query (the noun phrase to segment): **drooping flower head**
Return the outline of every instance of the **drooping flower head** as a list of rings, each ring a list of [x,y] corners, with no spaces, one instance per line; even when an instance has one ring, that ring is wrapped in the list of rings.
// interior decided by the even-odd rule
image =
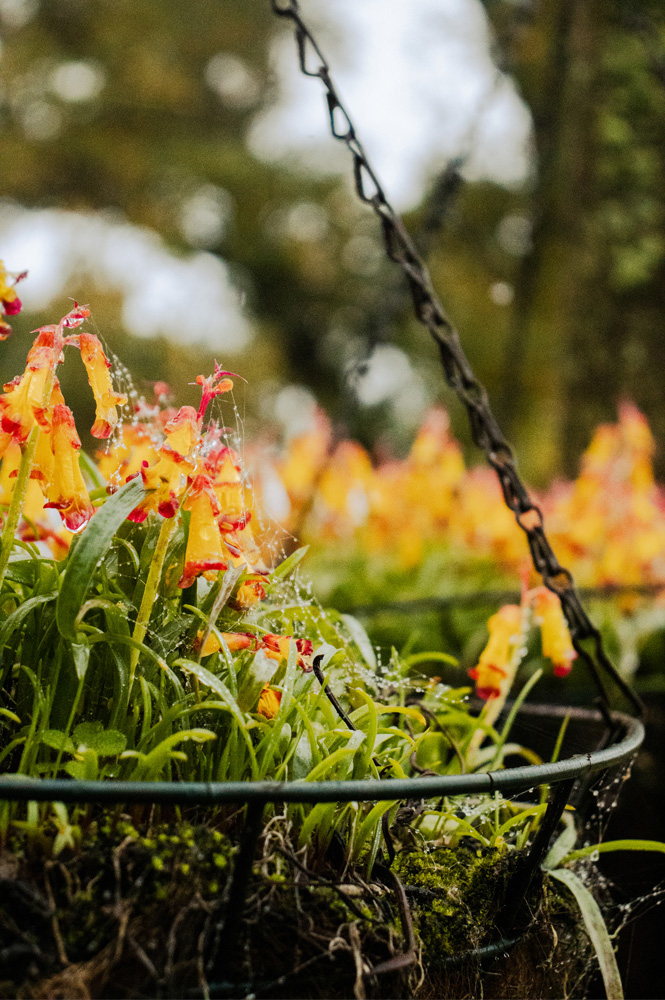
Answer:
[[[93,513],[93,508],[80,470],[78,454],[81,444],[75,427],[73,414],[67,405],[58,404],[54,407],[51,433],[53,457],[53,466],[52,477],[47,486],[48,503],[44,506],[57,509],[60,513],[65,527],[72,532],[78,532],[85,526]]]
[[[468,672],[476,682],[476,694],[485,700],[506,696],[526,649],[525,642],[528,625],[531,620],[540,630],[543,656],[551,660],[556,676],[563,677],[570,673],[573,660],[577,657],[558,595],[543,586],[529,590],[523,589],[521,605],[506,605],[488,620],[489,640],[479,659],[478,665]]]
[[[125,402],[125,397],[113,392],[106,359],[97,337],[83,333],[73,333],[90,315],[88,307],[76,305],[59,323],[40,328],[29,351],[24,373],[5,385],[0,401],[0,458],[13,442],[23,450],[30,435],[35,431],[38,439],[33,438],[31,478],[38,481],[48,500],[47,506],[58,510],[67,529],[74,532],[85,526],[93,511],[79,466],[80,439],[77,433],[72,412],[65,404],[56,374],[57,366],[64,361],[64,347],[77,347],[81,353],[97,406],[97,419],[91,433],[99,437],[108,435],[117,423],[116,407]]]
[[[470,677],[476,681],[476,694],[484,700],[492,699],[503,695],[510,686],[514,677],[517,664],[515,654],[523,643],[524,621],[523,609],[518,605],[506,605],[488,619],[489,639],[479,658],[477,665],[469,671]]]
[[[266,683],[261,691],[256,711],[267,719],[273,719],[277,714],[280,707],[282,696],[282,692]]]
[[[535,623],[540,626],[543,655],[552,661],[555,675],[560,677],[567,676],[571,670],[573,660],[577,657],[559,599],[556,594],[544,587],[539,587],[533,593]]]
[[[99,340],[95,335],[82,332],[78,338],[81,355],[95,399],[96,407],[96,419],[91,431],[93,437],[104,439],[110,436],[118,421],[117,407],[127,403],[127,397],[114,391],[109,372],[111,365],[105,355]]]
[[[182,588],[189,587],[200,574],[227,569],[230,561],[228,551],[224,545],[216,520],[219,510],[218,501],[208,477],[204,475],[197,475],[193,482],[184,504],[185,508],[190,511],[190,518],[184,570],[178,585]]]

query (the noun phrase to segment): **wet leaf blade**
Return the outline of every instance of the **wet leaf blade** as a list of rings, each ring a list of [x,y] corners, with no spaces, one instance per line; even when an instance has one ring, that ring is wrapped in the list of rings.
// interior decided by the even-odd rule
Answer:
[[[133,479],[114,494],[93,516],[69,557],[56,607],[56,617],[58,628],[62,636],[69,639],[76,639],[75,622],[98,563],[108,548],[115,533],[131,511],[136,507],[146,493],[140,479]]]
[[[585,926],[598,960],[607,998],[611,1000],[624,1000],[623,988],[615,954],[605,921],[596,900],[574,872],[567,869],[556,869],[548,873],[565,885],[573,895],[579,907]]]

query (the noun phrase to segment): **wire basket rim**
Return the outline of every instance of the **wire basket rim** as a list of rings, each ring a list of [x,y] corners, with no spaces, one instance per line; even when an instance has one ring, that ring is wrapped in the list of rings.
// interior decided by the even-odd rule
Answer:
[[[219,805],[229,803],[242,804],[397,801],[407,799],[499,792],[516,794],[546,784],[553,784],[607,770],[633,758],[646,736],[641,720],[615,711],[610,718],[621,731],[621,738],[609,746],[553,762],[468,774],[412,777],[407,779],[314,781],[198,782],[43,779],[14,775],[0,775],[0,801],[59,801],[64,803],[123,804]],[[599,722],[598,713],[590,709],[532,705],[526,714],[560,719],[567,715],[580,721]]]

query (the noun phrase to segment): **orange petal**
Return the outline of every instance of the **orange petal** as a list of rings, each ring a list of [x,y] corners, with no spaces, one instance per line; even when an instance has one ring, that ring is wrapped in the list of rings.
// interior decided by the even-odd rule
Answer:
[[[263,688],[260,694],[257,709],[258,713],[269,719],[273,718],[278,714],[282,696],[282,692],[270,687],[267,683]]]

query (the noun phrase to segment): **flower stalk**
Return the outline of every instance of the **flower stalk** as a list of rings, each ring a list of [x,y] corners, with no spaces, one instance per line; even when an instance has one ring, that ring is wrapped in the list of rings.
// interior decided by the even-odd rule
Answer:
[[[152,559],[132,637],[138,643],[143,643],[147,632],[153,606],[155,602],[165,559],[169,544],[176,527],[178,520],[174,517],[163,519],[154,553]],[[131,648],[128,690],[128,699],[132,689],[140,654],[138,645]]]

